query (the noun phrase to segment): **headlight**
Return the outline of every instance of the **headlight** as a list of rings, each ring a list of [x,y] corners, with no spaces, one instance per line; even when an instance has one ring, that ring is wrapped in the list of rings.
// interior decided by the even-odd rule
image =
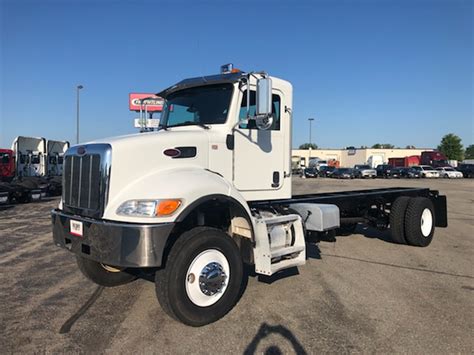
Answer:
[[[162,217],[171,215],[180,207],[181,203],[181,199],[165,199],[161,200],[130,200],[125,202],[120,205],[116,212],[119,215],[141,217]]]

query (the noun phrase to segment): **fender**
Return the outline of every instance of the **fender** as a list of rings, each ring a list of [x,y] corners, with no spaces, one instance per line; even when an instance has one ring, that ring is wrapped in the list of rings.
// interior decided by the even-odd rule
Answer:
[[[192,210],[200,204],[211,199],[218,199],[228,201],[242,210],[245,214],[246,218],[251,224],[251,228],[254,229],[253,221],[249,207],[246,201],[238,191],[226,180],[220,175],[205,169],[196,167],[185,167],[165,170],[159,170],[131,182],[110,199],[104,212],[104,219],[115,221],[120,221],[132,223],[174,223],[184,219]],[[118,215],[116,213],[117,208],[124,202],[129,200],[140,199],[147,200],[149,199],[181,198],[182,204],[174,215],[167,217],[134,217]]]
[[[238,214],[233,216],[234,217],[231,222],[231,227],[233,232],[250,239],[254,240],[255,227],[253,221],[253,219],[247,205],[242,203],[235,198],[231,196],[216,194],[204,196],[196,200],[185,208],[177,217],[176,222],[183,222],[190,213],[210,201],[216,201],[225,204],[238,211]]]

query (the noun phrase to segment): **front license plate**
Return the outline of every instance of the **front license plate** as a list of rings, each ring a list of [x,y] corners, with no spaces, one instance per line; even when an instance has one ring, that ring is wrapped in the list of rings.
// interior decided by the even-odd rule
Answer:
[[[83,223],[79,221],[71,220],[70,221],[70,234],[81,237],[83,236]]]

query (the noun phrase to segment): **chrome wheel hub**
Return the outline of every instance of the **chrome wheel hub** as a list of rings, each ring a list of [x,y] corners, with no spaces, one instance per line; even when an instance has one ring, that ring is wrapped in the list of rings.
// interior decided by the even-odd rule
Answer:
[[[208,296],[211,296],[217,293],[221,292],[226,283],[227,276],[223,268],[219,263],[215,262],[211,262],[204,267],[201,272],[199,278],[199,285],[201,292]]]
[[[232,276],[230,266],[228,261],[224,254],[220,251],[215,249],[209,249],[202,252],[193,259],[187,271],[185,278],[185,287],[187,296],[191,302],[200,307],[207,307],[216,303],[225,294],[229,281]]]

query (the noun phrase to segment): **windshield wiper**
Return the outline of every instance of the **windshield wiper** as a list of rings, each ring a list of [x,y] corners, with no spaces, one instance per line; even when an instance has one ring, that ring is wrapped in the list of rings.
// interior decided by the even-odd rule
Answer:
[[[197,125],[198,126],[202,128],[207,130],[211,128],[205,124],[197,122],[189,121],[187,121],[185,122],[170,126],[165,126],[168,128],[183,126]]]

